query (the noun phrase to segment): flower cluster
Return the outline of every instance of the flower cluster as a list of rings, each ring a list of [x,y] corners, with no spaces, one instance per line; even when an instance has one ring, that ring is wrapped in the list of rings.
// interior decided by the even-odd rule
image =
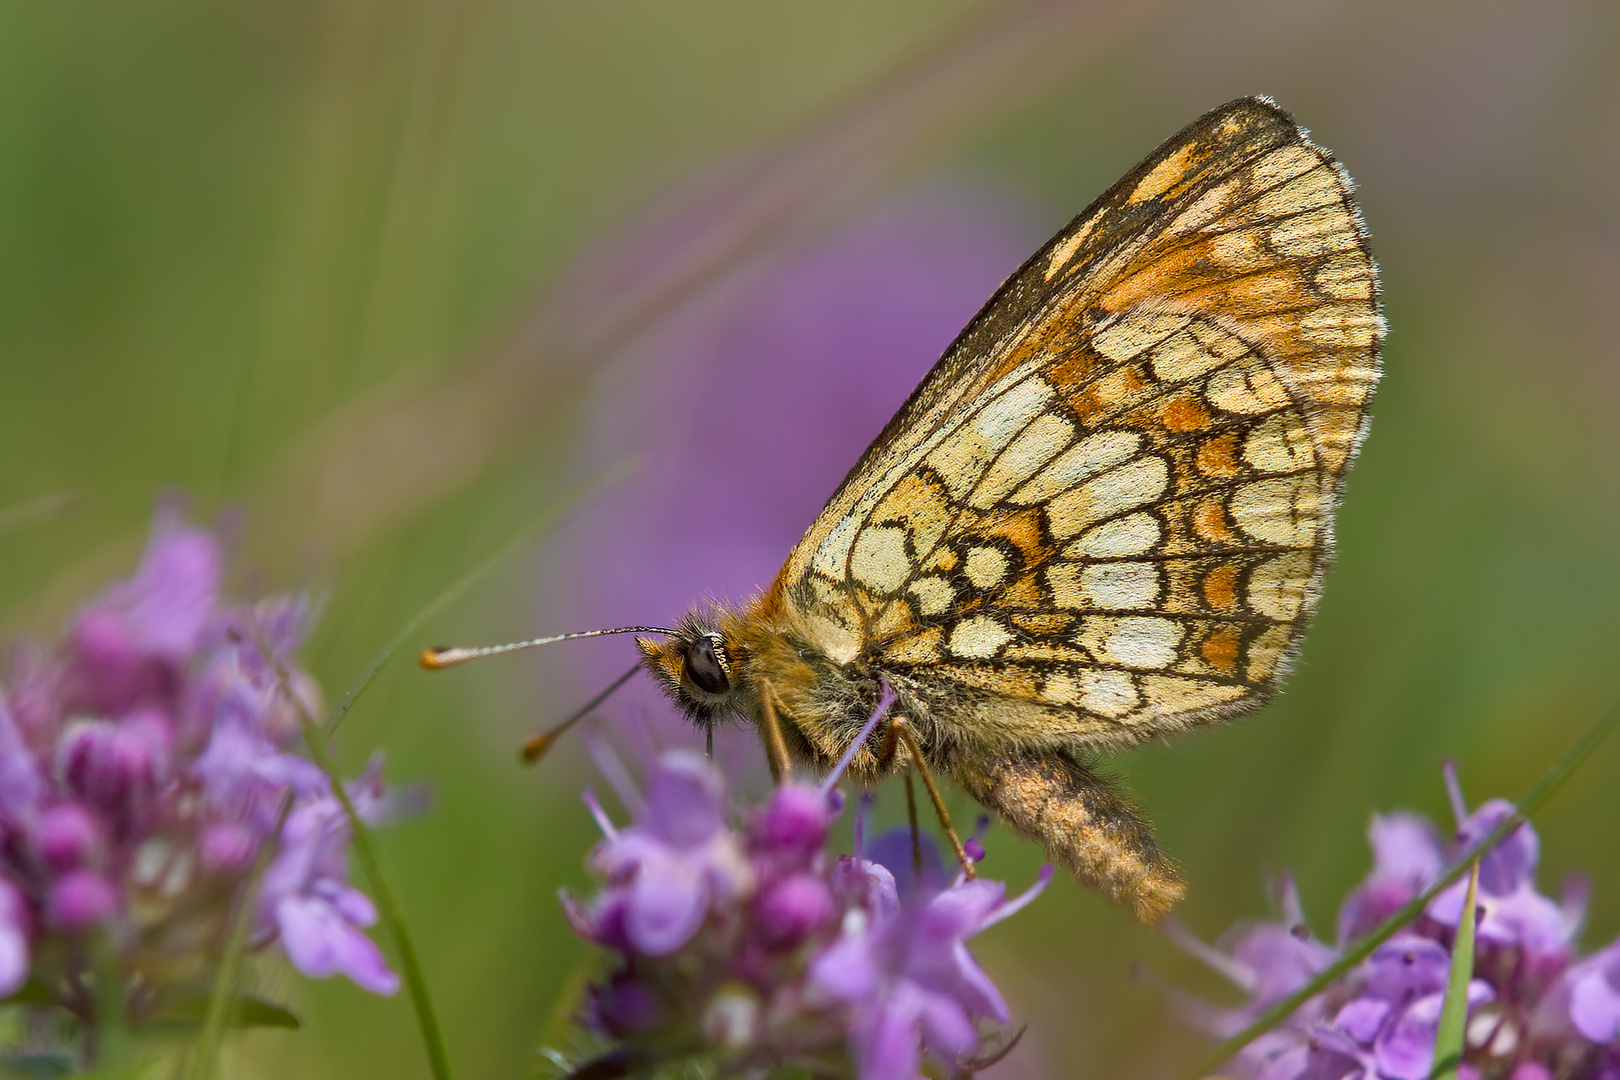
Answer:
[[[1585,915],[1585,883],[1571,880],[1558,902],[1536,890],[1539,838],[1527,822],[1514,829],[1480,859],[1473,982],[1468,987],[1469,1018],[1461,1076],[1483,1080],[1550,1080],[1554,1077],[1620,1080],[1620,941],[1586,959],[1577,959],[1575,942]],[[1377,948],[1364,962],[1242,1051],[1232,1065],[1241,1075],[1259,1080],[1423,1080],[1431,1071],[1437,1023],[1468,882],[1458,881],[1434,898],[1415,922]],[[1403,813],[1374,817],[1370,830],[1375,867],[1342,905],[1337,925],[1340,949],[1368,932],[1434,883],[1449,863],[1471,850],[1516,811],[1510,802],[1492,799],[1470,814],[1449,766],[1446,775],[1458,824],[1455,836],[1445,841],[1427,819]],[[1338,951],[1310,938],[1292,884],[1284,883],[1284,921],[1237,927],[1217,949],[1178,933],[1179,943],[1227,975],[1252,996],[1242,1008],[1222,1009],[1188,998],[1179,1003],[1192,1021],[1219,1038],[1238,1033],[1268,1007],[1299,988],[1337,959]]]
[[[588,798],[606,836],[591,858],[607,886],[587,905],[564,894],[564,907],[578,935],[615,953],[618,964],[606,982],[591,988],[588,1025],[615,1044],[612,1054],[628,1067],[689,1061],[714,1063],[727,1073],[774,1065],[814,1063],[816,1075],[857,1075],[863,1080],[914,1080],[923,1051],[956,1068],[979,1049],[978,1019],[1009,1022],[1006,1003],[966,949],[965,940],[1020,909],[1043,889],[1051,871],[1022,896],[1007,901],[1002,883],[962,879],[950,885],[858,855],[831,859],[823,849],[839,802],[836,791],[786,783],[738,829],[729,823],[723,780],[710,763],[698,755],[671,751],[659,760],[634,824],[620,830]]]
[[[362,929],[376,919],[370,900],[346,883],[347,822],[323,772],[288,749],[300,738],[300,712],[318,709],[313,681],[290,663],[310,619],[306,598],[286,595],[248,606],[221,601],[221,552],[213,534],[185,525],[173,508],[161,512],[139,569],[78,614],[60,645],[25,643],[15,650],[0,701],[0,996],[58,1005],[89,1018],[110,959],[132,1020],[160,1017],[179,996],[206,990],[257,867],[264,868],[248,930],[252,948],[279,941],[296,968],[311,977],[342,973],[372,992],[393,993],[398,981]],[[349,792],[362,813],[380,813],[384,796],[375,765]]]

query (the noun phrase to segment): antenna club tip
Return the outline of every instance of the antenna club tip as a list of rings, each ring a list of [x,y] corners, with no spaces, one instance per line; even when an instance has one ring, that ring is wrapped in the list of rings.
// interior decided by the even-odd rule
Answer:
[[[464,649],[450,648],[438,648],[430,647],[424,649],[418,659],[419,664],[423,669],[431,671],[444,669],[458,665],[469,659]]]
[[[555,730],[536,735],[525,741],[520,750],[519,756],[524,765],[533,765],[541,759],[550,749],[554,743],[559,732]]]

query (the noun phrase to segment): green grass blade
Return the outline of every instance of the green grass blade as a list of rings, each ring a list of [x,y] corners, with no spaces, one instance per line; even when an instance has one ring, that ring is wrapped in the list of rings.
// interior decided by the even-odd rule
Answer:
[[[1469,985],[1472,980],[1479,871],[1479,858],[1472,861],[1465,898],[1457,928],[1442,1008],[1436,1032],[1431,1080],[1456,1080],[1462,1060],[1467,1023]]]
[[[1620,723],[1620,705],[1599,717],[1572,745],[1516,802],[1517,812],[1501,822],[1474,847],[1467,852],[1430,887],[1345,950],[1344,954],[1301,988],[1267,1008],[1248,1027],[1224,1040],[1194,1063],[1182,1076],[1187,1080],[1197,1080],[1210,1075],[1251,1042],[1286,1019],[1294,1011],[1369,956],[1373,950],[1419,916],[1438,894],[1460,878],[1480,853],[1488,851],[1527,820],[1591,755]]]

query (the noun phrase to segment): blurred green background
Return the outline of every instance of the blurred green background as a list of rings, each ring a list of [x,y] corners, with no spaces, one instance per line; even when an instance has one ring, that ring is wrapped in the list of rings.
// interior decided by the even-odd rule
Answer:
[[[335,0],[227,5],[181,0],[93,3],[0,5],[0,630],[51,634],[94,587],[133,565],[157,495],[184,490],[203,520],[239,506],[239,588],[321,587],[329,604],[305,658],[335,700],[408,617],[465,570],[540,522],[537,539],[423,632],[430,641],[477,641],[578,627],[534,598],[567,574],[543,515],[614,497],[616,460],[589,460],[584,433],[658,358],[644,343],[685,307],[853,224],[894,193],[961,178],[1016,193],[1043,238],[1180,126],[1228,98],[1266,92],[1292,111],[1356,176],[1383,277],[1391,330],[1371,438],[1348,485],[1336,568],[1301,662],[1281,699],[1259,715],[1119,762],[1192,884],[1180,918],[1207,939],[1242,917],[1268,917],[1267,876],[1292,868],[1316,932],[1330,938],[1337,902],[1368,866],[1364,828],[1372,809],[1417,808],[1449,824],[1437,763],[1455,758],[1471,799],[1519,793],[1616,697],[1620,516],[1620,9],[1601,0],[979,4],[933,0],[767,5],[730,0],[527,3],[514,0]],[[381,745],[392,777],[430,781],[435,811],[382,836],[384,856],[424,955],[459,1076],[527,1076],[580,957],[553,899],[557,886],[587,887],[581,861],[596,833],[575,795],[589,767],[577,749],[531,773],[513,765],[514,741],[583,696],[540,658],[430,679],[399,656],[344,725],[339,746],[351,771]],[[980,940],[976,950],[1030,1033],[994,1076],[1166,1076],[1200,1047],[1131,965],[1214,997],[1223,989],[1155,936],[1068,881]],[[426,1076],[407,1002],[276,975],[266,975],[306,1018],[305,1031],[243,1036],[228,1054],[230,1076]],[[1545,891],[1574,869],[1593,877],[1589,947],[1620,934],[1620,744],[1603,749],[1540,816]],[[665,261],[626,254],[646,209],[697,206]],[[1000,838],[994,873],[1022,889],[1041,853]]]

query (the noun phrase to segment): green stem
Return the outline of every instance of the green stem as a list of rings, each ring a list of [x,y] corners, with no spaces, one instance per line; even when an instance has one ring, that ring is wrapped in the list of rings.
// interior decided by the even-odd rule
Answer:
[[[1556,763],[1517,801],[1517,809],[1464,855],[1426,890],[1348,948],[1340,958],[1299,989],[1266,1009],[1246,1028],[1218,1044],[1182,1075],[1189,1080],[1208,1076],[1251,1042],[1283,1021],[1298,1008],[1367,957],[1377,947],[1422,914],[1432,900],[1462,876],[1480,854],[1491,849],[1522,824],[1568,779],[1620,722],[1620,705],[1598,718]]]
[[[353,848],[370,885],[382,924],[393,941],[398,954],[404,981],[412,1000],[434,1080],[450,1080],[452,1073],[441,1030],[414,944],[372,844],[371,832],[358,814],[327,751],[320,726],[309,715],[302,714],[305,745],[312,759],[328,778],[333,793],[340,802],[350,827]]]
[[[129,1035],[125,993],[112,944],[105,933],[97,933],[90,945],[95,991],[93,1044],[93,1059],[97,1076],[119,1080],[129,1074]]]

